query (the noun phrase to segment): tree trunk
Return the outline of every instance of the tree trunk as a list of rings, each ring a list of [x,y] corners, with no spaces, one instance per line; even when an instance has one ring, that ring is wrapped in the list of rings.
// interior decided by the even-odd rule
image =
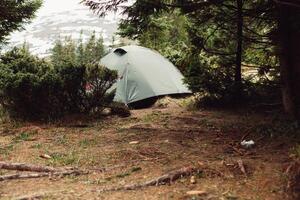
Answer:
[[[242,53],[243,34],[243,11],[242,13],[243,5],[243,0],[238,0],[236,1],[237,5],[237,43],[236,52],[235,71],[235,80],[236,98],[241,97],[242,93],[242,82],[241,71]]]
[[[283,5],[278,5],[278,17],[279,45],[279,52],[280,66],[282,86],[282,98],[285,111],[289,114],[295,119],[299,121],[300,119],[300,49],[300,26],[299,22],[300,18],[300,9]]]

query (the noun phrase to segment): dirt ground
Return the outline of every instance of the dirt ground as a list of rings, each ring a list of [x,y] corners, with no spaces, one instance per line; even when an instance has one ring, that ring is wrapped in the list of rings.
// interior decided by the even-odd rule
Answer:
[[[299,137],[283,134],[293,131],[292,127],[280,124],[280,119],[271,114],[240,111],[213,110],[207,109],[189,111],[181,104],[174,103],[166,106],[162,105],[147,109],[132,111],[132,115],[126,119],[115,116],[110,116],[100,119],[88,119],[74,118],[53,124],[34,124],[24,123],[2,124],[0,132],[0,161],[29,163],[57,167],[75,167],[91,171],[88,175],[57,177],[51,177],[31,179],[0,181],[0,199],[16,199],[28,195],[41,195],[40,199],[152,199],[235,200],[239,199],[264,200],[280,200],[287,199],[287,193],[286,188],[288,180],[286,171],[295,153],[293,149],[300,142]],[[194,184],[191,180],[191,175],[165,185],[147,187],[131,191],[101,192],[102,188],[115,187],[132,183],[140,183],[162,175],[169,171],[190,165],[198,169],[192,176],[196,179]],[[255,141],[255,147],[248,149],[241,147],[240,142],[244,139],[251,139]],[[187,191],[201,191],[201,194],[195,195],[188,194]],[[15,172],[0,170],[0,175],[11,174]],[[245,174],[237,162],[241,162],[245,168]],[[50,155],[50,159],[40,158],[43,154]]]

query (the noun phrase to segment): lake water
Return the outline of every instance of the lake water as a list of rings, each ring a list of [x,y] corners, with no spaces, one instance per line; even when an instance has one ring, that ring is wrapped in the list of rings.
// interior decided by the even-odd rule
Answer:
[[[100,18],[91,11],[85,6],[79,3],[81,0],[44,0],[43,6],[37,13],[36,18],[32,20],[32,23],[26,25],[24,30],[15,32],[10,36],[9,43],[9,47],[22,44],[25,42],[29,44],[31,52],[43,57],[49,55],[49,50],[53,45],[54,41],[59,38],[63,38],[66,36],[70,36],[75,39],[79,39],[81,31],[83,40],[89,37],[94,30],[98,36],[103,35],[105,45],[111,44],[112,38],[117,30],[117,24],[120,18],[120,14],[110,13],[104,18]]]

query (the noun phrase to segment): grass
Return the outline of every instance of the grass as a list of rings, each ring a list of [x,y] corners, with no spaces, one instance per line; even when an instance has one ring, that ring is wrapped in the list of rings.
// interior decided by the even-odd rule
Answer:
[[[47,161],[49,165],[54,166],[62,166],[75,165],[77,166],[79,164],[80,160],[79,154],[73,150],[71,150],[71,151],[65,154],[65,153],[56,152],[56,153],[49,154],[51,157],[52,158]]]
[[[30,147],[36,149],[40,149],[44,146],[40,143],[38,143],[33,145]]]
[[[31,137],[31,134],[27,132],[23,132],[21,133],[14,138],[13,139],[14,142],[16,143],[24,141],[29,141]]]
[[[9,155],[14,149],[14,145],[13,144],[9,144],[9,145],[2,147],[0,145],[0,156],[5,156],[5,157],[9,156]]]
[[[68,142],[67,137],[64,133],[63,135],[60,135],[55,138],[55,143],[58,144],[63,145],[67,144],[67,140]]]
[[[145,123],[149,123],[160,119],[161,115],[160,117],[160,113],[156,112],[152,112],[152,113],[145,115],[142,119],[143,122]]]
[[[118,133],[123,133],[128,131],[128,128],[121,127],[117,127],[115,128]]]
[[[120,178],[124,178],[133,174],[134,173],[141,171],[143,169],[140,167],[132,167],[130,170],[123,172],[111,177],[107,177],[105,180],[109,181],[115,178],[122,179]]]
[[[142,168],[140,167],[133,167],[131,170],[131,172],[136,172],[142,170]]]
[[[188,97],[190,98],[185,98],[180,100],[179,103],[180,106],[188,110],[189,111],[194,111],[198,110],[199,105],[198,107],[197,102],[195,98],[196,97]]]
[[[33,140],[32,136],[33,136],[37,134],[38,134],[38,130],[36,129],[31,129],[33,130],[29,130],[23,131],[17,135],[12,139],[14,141],[12,142],[18,143],[24,141],[29,141]]]
[[[116,178],[123,178],[132,174],[128,172],[124,172],[126,173],[121,173],[116,175]]]
[[[87,138],[84,139],[80,141],[79,142],[79,146],[85,149],[89,147],[93,146],[97,144],[97,141],[94,139],[85,139]]]
[[[147,123],[151,123],[159,121],[162,122],[166,123],[168,121],[169,117],[167,114],[157,111],[155,111],[151,113],[146,115],[142,118],[142,122]]]
[[[112,179],[96,179],[94,180],[89,180],[85,181],[85,184],[89,184],[100,185],[104,184],[110,181]]]

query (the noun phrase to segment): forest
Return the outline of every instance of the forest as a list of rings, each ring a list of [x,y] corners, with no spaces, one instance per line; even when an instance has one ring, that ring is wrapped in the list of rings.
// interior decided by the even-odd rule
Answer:
[[[43,4],[43,0],[1,0],[0,6],[0,199],[178,199],[209,200],[260,199],[265,200],[300,199],[300,50],[300,2],[296,0],[100,0],[85,0],[77,1],[93,14],[103,18],[110,13],[121,16],[112,44],[105,46],[103,37],[94,32],[85,40],[81,34],[77,41],[70,36],[60,37],[55,41],[48,57],[40,57],[31,53],[28,43],[7,49],[9,36],[32,21]],[[136,45],[146,48],[170,61],[182,76],[182,84],[191,92],[183,95],[154,95],[145,102],[135,104],[128,100],[115,101],[122,93],[116,85],[134,75],[108,67],[102,61],[113,53],[124,57],[129,54],[126,66],[135,59],[129,50]],[[148,56],[141,58],[142,62],[157,63]],[[136,94],[125,86],[126,98]],[[162,77],[149,71],[145,76]],[[121,67],[121,62],[113,62],[117,67]],[[165,87],[167,80],[158,83]],[[142,78],[146,82],[153,79]]]

